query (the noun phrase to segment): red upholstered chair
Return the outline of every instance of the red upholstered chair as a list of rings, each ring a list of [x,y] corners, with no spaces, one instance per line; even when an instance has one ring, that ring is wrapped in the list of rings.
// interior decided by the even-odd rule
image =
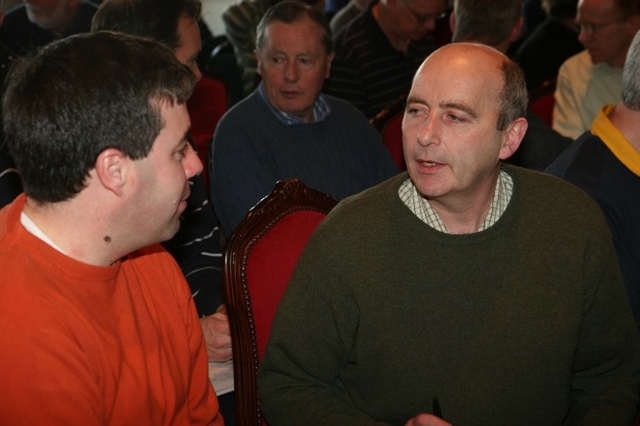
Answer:
[[[404,157],[402,142],[402,123],[406,100],[406,95],[401,97],[380,111],[371,121],[372,125],[382,133],[384,143],[400,171],[406,170],[406,165]]]
[[[229,237],[224,250],[224,276],[225,295],[231,330],[234,359],[234,375],[236,418],[238,425],[257,425],[266,424],[262,418],[259,403],[256,373],[264,352],[277,306],[287,286],[299,256],[312,232],[336,203],[331,197],[307,187],[298,179],[277,182],[272,192],[251,209],[245,218]]]
[[[555,101],[554,94],[556,86],[556,78],[546,81],[539,86],[533,89],[529,93],[529,111],[539,117],[550,127],[552,126],[553,118],[553,110]]]

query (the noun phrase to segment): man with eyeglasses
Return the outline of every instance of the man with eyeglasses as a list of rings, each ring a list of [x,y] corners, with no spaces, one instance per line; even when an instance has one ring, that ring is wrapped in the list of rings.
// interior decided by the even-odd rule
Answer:
[[[553,128],[563,135],[575,139],[590,129],[593,121],[602,106],[608,104],[616,104],[621,100],[622,82],[622,70],[631,41],[640,28],[640,0],[579,0],[576,22],[579,29],[579,41],[585,46],[586,50],[567,59],[559,70],[555,98],[555,104],[553,114]]]
[[[524,21],[522,14],[523,1],[518,0],[454,0],[450,23],[453,43],[463,42],[485,44],[492,47],[506,55],[513,43],[519,39]],[[562,151],[574,141],[570,138],[564,137],[550,128],[545,122],[534,114],[528,112],[526,116],[528,126],[521,143],[515,153],[504,161],[511,164],[540,171],[544,170]]]
[[[349,101],[370,119],[386,106],[408,92],[413,75],[426,56],[436,49],[436,42],[431,35],[436,27],[436,21],[448,17],[447,3],[445,0],[380,0],[371,5],[366,12],[361,14],[334,36],[335,54],[329,79],[325,82],[324,92]]]

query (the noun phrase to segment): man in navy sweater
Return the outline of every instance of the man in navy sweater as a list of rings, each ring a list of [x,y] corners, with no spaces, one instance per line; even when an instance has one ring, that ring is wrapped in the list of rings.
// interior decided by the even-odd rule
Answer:
[[[324,81],[329,75],[333,53],[330,29],[322,12],[316,8],[297,2],[286,1],[270,8],[265,14],[258,27],[256,58],[262,81],[254,93],[231,109],[220,121],[214,135],[210,168],[211,184],[211,199],[224,233],[228,236],[254,205],[270,192],[277,180],[299,178],[308,186],[330,195],[338,200],[368,188],[396,174],[397,168],[382,141],[382,137],[360,112],[347,102],[320,93]]]

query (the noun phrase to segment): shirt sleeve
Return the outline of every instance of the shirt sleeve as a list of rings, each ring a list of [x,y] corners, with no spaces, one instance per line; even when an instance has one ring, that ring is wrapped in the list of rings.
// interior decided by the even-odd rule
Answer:
[[[554,95],[555,99],[553,113],[553,123],[552,128],[562,135],[575,140],[585,131],[579,112],[582,108],[575,92],[569,70],[565,63],[560,68],[558,75],[556,89]]]

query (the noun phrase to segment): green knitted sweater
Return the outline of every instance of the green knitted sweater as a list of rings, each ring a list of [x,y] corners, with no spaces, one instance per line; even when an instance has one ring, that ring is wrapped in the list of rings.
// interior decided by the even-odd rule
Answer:
[[[306,247],[279,308],[259,375],[261,406],[270,425],[337,425],[402,424],[417,414],[432,411],[432,396],[438,396],[444,419],[455,425],[538,425],[587,424],[613,426],[631,424],[639,397],[640,367],[640,342],[625,294],[609,231],[597,205],[582,191],[553,177],[508,166],[504,168],[514,179],[514,194],[506,211],[493,227],[478,233],[462,235],[441,234],[420,221],[400,200],[396,190],[407,177],[405,173],[344,201],[321,224]]]

